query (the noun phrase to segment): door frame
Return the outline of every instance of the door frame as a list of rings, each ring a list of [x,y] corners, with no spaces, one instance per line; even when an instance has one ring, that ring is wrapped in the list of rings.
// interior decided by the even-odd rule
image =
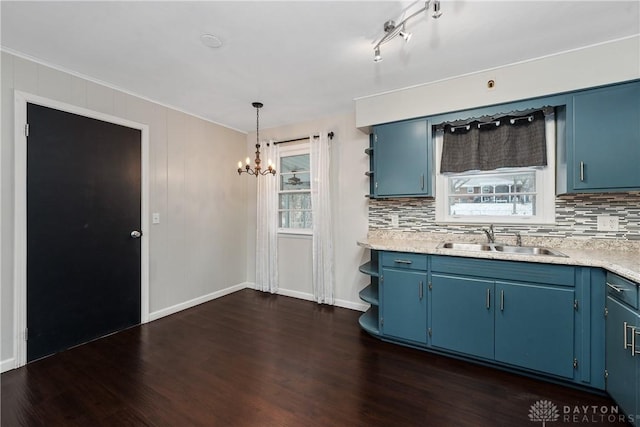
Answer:
[[[141,323],[147,323],[149,319],[149,154],[149,126],[144,124],[24,92],[14,90],[14,166],[14,271],[14,352],[15,368],[25,365],[27,357],[27,343],[26,339],[27,315],[27,199],[27,138],[25,130],[27,119],[27,104],[30,103],[127,127],[141,130],[141,230],[143,236],[141,240]]]

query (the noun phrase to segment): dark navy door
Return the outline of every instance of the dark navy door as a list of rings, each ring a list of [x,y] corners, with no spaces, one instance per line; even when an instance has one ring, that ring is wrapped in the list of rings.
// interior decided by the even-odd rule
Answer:
[[[27,145],[27,361],[31,361],[140,323],[141,313],[141,240],[136,232],[141,231],[141,131],[33,104],[27,104],[29,131]]]

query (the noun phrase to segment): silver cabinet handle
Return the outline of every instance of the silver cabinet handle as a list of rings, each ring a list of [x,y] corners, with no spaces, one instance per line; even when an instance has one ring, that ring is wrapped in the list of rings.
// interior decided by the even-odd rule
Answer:
[[[623,342],[624,347],[622,347],[626,350],[629,346],[627,339],[627,332],[628,324],[625,320],[625,322],[623,322],[623,333],[624,337]]]
[[[611,284],[612,283],[607,282],[607,286],[612,289],[619,293],[624,292],[627,290],[622,288],[622,287]]]
[[[486,297],[486,308],[489,309],[490,309],[490,290],[491,289],[487,288]]]
[[[131,237],[136,239],[141,237],[142,235],[141,231],[135,230],[130,233],[130,235]]]
[[[419,300],[422,300],[423,298],[423,281],[420,281],[419,284]]]
[[[421,190],[424,190],[425,182],[425,177],[423,173],[421,176]]]
[[[629,324],[625,321],[623,324],[623,331],[624,337],[623,344],[625,350],[629,348],[631,349],[631,357],[635,357],[636,354],[640,354],[640,350],[636,349],[636,336],[640,336],[640,330],[637,330],[637,328]],[[628,337],[627,330],[628,328],[631,333],[631,341],[629,344],[627,337]]]
[[[500,310],[503,311],[504,311],[504,290],[501,290],[500,301]]]
[[[412,261],[408,260],[396,259],[395,258],[394,263],[404,264],[408,264],[406,265],[412,264]]]
[[[582,161],[580,161],[580,181],[584,181],[584,162]]]

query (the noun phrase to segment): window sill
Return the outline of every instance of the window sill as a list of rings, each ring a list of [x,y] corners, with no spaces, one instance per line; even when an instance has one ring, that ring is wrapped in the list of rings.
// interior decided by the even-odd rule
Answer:
[[[486,216],[488,217],[476,218],[443,219],[436,219],[435,224],[438,225],[484,225],[488,224],[503,225],[512,225],[535,226],[545,226],[556,225],[556,221],[546,221],[536,218],[515,218],[512,220],[499,217],[494,217]]]
[[[312,237],[314,235],[313,234],[312,230],[306,229],[278,229],[277,235],[281,235],[288,236]]]

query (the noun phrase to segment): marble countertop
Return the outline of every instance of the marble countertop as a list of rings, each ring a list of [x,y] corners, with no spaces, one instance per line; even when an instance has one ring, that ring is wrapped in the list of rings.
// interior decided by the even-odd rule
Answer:
[[[559,239],[549,239],[539,238],[523,239],[523,246],[540,246],[553,248],[563,253],[567,257],[505,253],[493,251],[473,251],[446,249],[436,247],[443,242],[469,242],[474,240],[464,236],[442,234],[408,233],[378,232],[380,233],[370,233],[368,237],[357,242],[361,246],[368,249],[477,258],[531,262],[596,267],[603,268],[640,284],[640,246],[633,242],[604,241],[600,242]],[[503,242],[509,244],[514,242]]]

